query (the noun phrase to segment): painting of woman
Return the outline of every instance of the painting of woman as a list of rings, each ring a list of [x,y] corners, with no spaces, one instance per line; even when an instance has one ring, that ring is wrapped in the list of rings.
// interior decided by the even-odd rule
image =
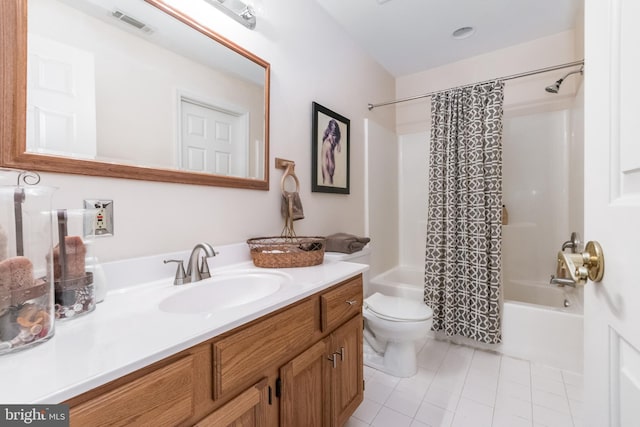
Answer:
[[[335,151],[341,152],[341,144],[340,146],[341,134],[340,129],[336,120],[331,119],[326,129],[325,129],[322,141],[322,170],[323,184],[328,183],[333,185],[334,179],[333,180],[336,165],[335,160]]]

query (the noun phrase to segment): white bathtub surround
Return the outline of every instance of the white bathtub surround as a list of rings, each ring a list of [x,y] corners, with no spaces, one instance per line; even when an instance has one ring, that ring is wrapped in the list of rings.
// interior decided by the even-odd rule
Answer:
[[[365,366],[365,399],[348,422],[345,427],[375,426],[380,427],[422,427],[426,426],[491,427],[545,426],[578,427],[584,425],[582,415],[582,374],[557,369],[523,359],[518,359],[490,352],[429,339],[423,345],[419,355],[419,370],[413,377],[400,379],[395,378]]]
[[[114,262],[103,265],[110,288],[104,302],[98,305],[95,311],[72,322],[57,323],[54,336],[47,342],[28,350],[0,357],[0,403],[57,403],[106,383],[229,330],[366,270],[365,265],[342,262],[328,262],[314,267],[268,270],[277,272],[290,278],[286,286],[265,298],[219,311],[188,314],[164,312],[159,308],[161,301],[203,284],[195,283],[179,286],[172,285],[176,266],[163,264],[164,259],[188,259],[189,251]],[[212,277],[235,271],[266,271],[255,267],[249,259],[248,247],[243,244],[214,247],[220,254],[208,261]]]
[[[495,344],[501,341],[500,315],[502,210],[502,130],[504,81],[494,81],[435,93],[432,97],[429,166],[429,183],[424,298],[426,304],[433,309],[433,328],[451,336],[460,335],[486,343]]]
[[[526,359],[567,371],[582,372],[583,366],[583,324],[582,307],[580,303],[580,295],[570,288],[564,290],[546,285],[539,289],[551,294],[543,299],[553,300],[557,305],[553,307],[507,300],[503,302],[502,343],[489,345],[461,337],[448,337],[443,334],[431,335],[443,339],[483,349],[490,349],[506,355]],[[397,267],[371,279],[370,288],[371,292],[382,292],[388,295],[396,295],[423,301],[423,273],[419,270],[406,267]],[[565,308],[564,299],[570,300],[570,306]]]
[[[573,123],[577,120],[570,107],[541,110],[532,106],[505,114],[503,149],[503,187],[504,201],[509,209],[510,221],[503,229],[503,278],[506,294],[511,283],[548,283],[551,275],[556,275],[556,255],[573,231],[583,234],[582,213],[575,208],[583,193],[580,167],[582,156],[576,145],[582,145],[582,141],[572,143],[572,133],[580,123]]]
[[[558,309],[571,308],[571,312],[579,314],[583,312],[583,290],[581,287],[575,288],[550,285],[548,281],[539,282],[531,281],[503,281],[503,295],[505,300],[549,307]]]

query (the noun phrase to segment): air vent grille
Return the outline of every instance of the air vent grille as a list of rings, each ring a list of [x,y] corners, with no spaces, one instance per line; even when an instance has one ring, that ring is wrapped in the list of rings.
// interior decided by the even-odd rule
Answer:
[[[134,27],[146,33],[150,33],[154,30],[142,22],[119,10],[112,11],[112,16],[117,19]]]

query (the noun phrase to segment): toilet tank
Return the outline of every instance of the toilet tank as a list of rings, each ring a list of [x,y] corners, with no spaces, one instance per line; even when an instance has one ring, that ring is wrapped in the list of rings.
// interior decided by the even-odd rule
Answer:
[[[369,244],[360,251],[349,254],[334,252],[325,252],[325,262],[332,262],[343,261],[364,264],[370,266],[371,256],[371,244]],[[363,290],[365,299],[371,293],[370,290],[369,280],[370,276],[370,270],[363,272]]]

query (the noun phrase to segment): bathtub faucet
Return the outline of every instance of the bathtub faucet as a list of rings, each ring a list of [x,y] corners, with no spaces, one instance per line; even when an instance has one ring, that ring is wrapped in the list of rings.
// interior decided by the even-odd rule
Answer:
[[[568,286],[576,288],[576,282],[573,280],[569,278],[561,278],[554,276],[556,275],[551,275],[550,284],[553,285],[557,285],[561,287]]]
[[[565,251],[567,249],[571,249],[571,253],[577,253],[581,252],[582,248],[581,247],[582,243],[580,234],[576,232],[572,232],[570,236],[570,240],[566,241],[562,244],[562,251]]]

